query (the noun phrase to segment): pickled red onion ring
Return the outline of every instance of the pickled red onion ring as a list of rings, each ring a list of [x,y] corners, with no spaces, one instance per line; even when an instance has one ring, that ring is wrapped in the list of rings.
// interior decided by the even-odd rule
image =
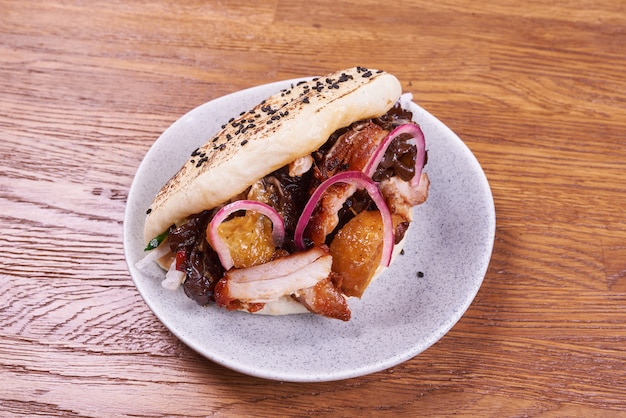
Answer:
[[[384,230],[383,235],[383,246],[380,264],[386,267],[390,265],[394,244],[394,232],[391,214],[381,193],[378,187],[371,178],[362,172],[358,171],[346,171],[331,177],[325,181],[314,191],[306,205],[300,217],[296,226],[294,240],[298,249],[303,250],[305,246],[303,234],[314,210],[319,200],[328,187],[340,182],[353,184],[360,188],[364,188],[375,203],[382,217]]]
[[[399,126],[392,130],[379,145],[375,152],[363,171],[367,176],[371,177],[375,172],[377,168],[384,156],[387,149],[392,141],[400,135],[405,134],[410,134],[415,141],[417,152],[415,160],[415,174],[410,183],[413,186],[418,186],[424,164],[425,156],[425,139],[423,133],[418,125],[408,123]]]
[[[249,210],[258,212],[269,218],[273,225],[272,232],[272,236],[275,247],[281,247],[284,241],[285,233],[284,223],[281,217],[275,209],[268,205],[258,201],[250,200],[239,200],[226,205],[217,211],[209,225],[208,237],[211,245],[216,252],[224,268],[228,270],[232,268],[234,263],[227,245],[219,234],[218,229],[219,225],[230,215],[235,212],[242,210]]]

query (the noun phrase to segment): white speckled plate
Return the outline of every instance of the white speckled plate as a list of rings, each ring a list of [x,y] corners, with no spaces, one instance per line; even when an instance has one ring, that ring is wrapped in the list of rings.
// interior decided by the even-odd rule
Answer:
[[[441,122],[418,106],[413,107],[414,118],[421,126],[425,134],[429,156],[426,168],[432,182],[428,201],[414,210],[414,221],[410,227],[404,253],[366,292],[361,300],[351,300],[352,318],[348,323],[307,314],[276,317],[260,316],[222,310],[215,307],[201,307],[186,297],[181,289],[175,292],[163,289],[160,284],[165,274],[155,265],[141,273],[133,266],[143,254],[142,230],[146,211],[158,190],[183,164],[190,153],[214,133],[232,116],[249,109],[266,97],[298,80],[288,80],[245,90],[213,100],[189,112],[167,129],[150,149],[140,166],[129,192],[124,225],[125,254],[134,283],[148,305],[167,328],[186,344],[212,361],[245,374],[274,380],[308,382],[337,380],[355,377],[383,370],[412,358],[435,343],[461,318],[478,291],[490,261],[495,231],[495,214],[492,196],[487,180],[478,162],[463,142]]]

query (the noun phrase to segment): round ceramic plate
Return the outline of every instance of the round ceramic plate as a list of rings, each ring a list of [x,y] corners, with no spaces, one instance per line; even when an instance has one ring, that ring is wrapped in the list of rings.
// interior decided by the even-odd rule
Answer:
[[[417,105],[413,105],[414,118],[421,126],[426,138],[429,159],[425,169],[432,181],[428,201],[414,209],[414,219],[408,231],[404,251],[386,272],[370,285],[362,298],[350,300],[352,319],[346,322],[309,314],[274,317],[227,311],[214,306],[202,307],[186,297],[182,289],[171,291],[160,287],[165,273],[155,265],[140,271],[134,265],[143,255],[143,226],[146,211],[155,195],[168,179],[178,171],[192,151],[213,135],[231,116],[250,109],[264,98],[300,80],[287,80],[241,91],[213,100],[192,110],[170,126],[152,146],[139,167],[129,193],[124,224],[124,248],[129,270],[136,287],[150,308],[168,329],[186,344],[210,360],[242,373],[272,380],[307,382],[338,380],[360,376],[386,369],[412,358],[435,343],[461,318],[478,291],[490,262],[495,232],[495,213],[492,195],[486,178],[479,164],[467,146],[445,125]]]

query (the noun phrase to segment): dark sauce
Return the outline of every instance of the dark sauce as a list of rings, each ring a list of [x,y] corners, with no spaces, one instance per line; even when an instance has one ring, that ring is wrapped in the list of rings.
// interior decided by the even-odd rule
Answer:
[[[171,230],[169,235],[168,242],[173,253],[178,254],[182,252],[182,262],[178,269],[186,273],[186,279],[183,284],[184,291],[187,296],[201,305],[206,305],[213,301],[213,293],[215,285],[223,275],[224,271],[217,255],[207,242],[205,236],[205,232],[212,215],[212,211],[204,211],[199,214],[193,215],[183,224]]]

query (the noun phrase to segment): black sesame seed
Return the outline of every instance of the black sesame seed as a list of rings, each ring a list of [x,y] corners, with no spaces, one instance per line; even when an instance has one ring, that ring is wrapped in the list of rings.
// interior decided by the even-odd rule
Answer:
[[[205,158],[202,158],[197,162],[195,167],[198,168],[205,162],[208,161],[208,157],[203,157]]]
[[[150,214],[152,211],[152,210],[150,207],[146,212],[146,214]]]
[[[302,102],[305,103],[307,103],[308,105],[309,101],[308,97],[304,97],[306,98],[303,98]],[[267,121],[270,122],[272,121]]]
[[[417,273],[417,277],[419,278],[423,278],[424,277],[424,273],[422,271],[418,271]]]
[[[195,156],[199,155],[200,151],[199,153],[200,148],[196,148],[191,154],[191,156]]]
[[[225,145],[224,143],[220,145],[219,148],[220,151],[224,150],[226,147],[226,143]]]
[[[351,75],[348,75],[344,73],[342,73],[338,80],[338,82],[345,82],[353,78]]]
[[[372,76],[372,72],[370,71],[366,71],[366,72],[362,74],[363,79],[364,78],[368,78]]]
[[[227,134],[226,136],[227,140],[228,140],[232,139],[232,135],[231,134]]]
[[[226,128],[226,124],[222,125],[221,124],[221,129],[225,129]]]
[[[248,140],[244,140],[241,142],[241,146],[243,146],[247,144],[248,142]]]
[[[295,85],[299,86],[303,84],[306,84],[306,81],[301,81],[299,82]]]
[[[229,123],[233,122],[235,120],[234,117],[232,118],[230,118],[228,122]]]

